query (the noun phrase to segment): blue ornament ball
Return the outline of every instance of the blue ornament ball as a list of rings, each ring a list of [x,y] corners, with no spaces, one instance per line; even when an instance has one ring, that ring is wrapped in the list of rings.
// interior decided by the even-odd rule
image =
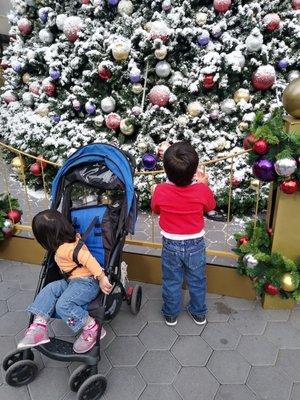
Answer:
[[[50,76],[52,80],[57,80],[61,77],[61,73],[60,70],[56,69],[51,69],[50,72]]]
[[[42,7],[44,8],[39,9],[38,13],[40,21],[44,24],[48,21],[48,15],[49,11],[48,10],[46,7]]]
[[[141,80],[141,75],[139,70],[132,70],[129,75],[130,75],[130,79],[132,83],[139,83]]]
[[[208,30],[207,32],[206,30],[202,32],[201,35],[198,36],[198,45],[202,47],[207,46],[210,40],[210,36]]]
[[[108,0],[109,5],[113,6],[117,6],[119,2],[119,0]]]
[[[281,70],[285,70],[289,65],[288,61],[285,59],[283,59],[279,61],[278,62],[277,64],[279,69]]]
[[[148,170],[152,170],[156,167],[157,163],[157,159],[155,155],[154,154],[146,153],[142,158],[142,162],[144,169]]]
[[[18,61],[16,61],[16,60],[12,62],[11,65],[12,68],[14,72],[18,73],[22,72],[23,68],[22,64]]]
[[[87,114],[91,115],[95,113],[96,109],[95,105],[93,103],[89,102],[88,101],[85,105],[85,109],[87,113]]]
[[[55,123],[59,123],[61,118],[60,115],[57,114],[52,116],[52,121]]]

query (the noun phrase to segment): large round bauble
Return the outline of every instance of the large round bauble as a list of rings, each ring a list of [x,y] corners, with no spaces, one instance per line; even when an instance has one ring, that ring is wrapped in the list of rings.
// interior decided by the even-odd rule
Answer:
[[[242,100],[246,102],[249,102],[250,98],[250,94],[248,89],[240,88],[234,94],[234,101],[237,103],[241,102]]]
[[[291,180],[282,182],[280,185],[280,189],[286,194],[292,194],[298,191],[299,187],[299,186],[298,182],[294,179]]]
[[[100,65],[98,67],[98,74],[100,78],[106,81],[110,79],[112,77],[112,73],[104,64],[100,63]]]
[[[268,153],[269,149],[269,145],[267,141],[263,139],[259,139],[254,142],[252,149],[256,154],[260,155],[264,155]]]
[[[292,6],[294,10],[300,10],[300,0],[292,0]]]
[[[134,130],[134,125],[127,119],[122,119],[120,123],[120,130],[124,135],[129,136],[133,134]]]
[[[227,115],[229,115],[235,112],[236,108],[236,104],[234,100],[232,99],[225,99],[221,104],[221,111]]]
[[[243,141],[243,146],[244,150],[248,150],[252,148],[254,144],[258,139],[251,133],[247,134]]]
[[[145,154],[142,158],[142,162],[144,169],[148,170],[152,170],[156,167],[157,163],[157,159],[155,155],[153,154]]]
[[[22,100],[24,105],[30,107],[32,107],[34,103],[34,99],[33,94],[29,92],[25,92],[22,96]]]
[[[19,174],[22,173],[23,170],[24,172],[25,166],[24,160],[17,156],[18,157],[14,157],[11,162],[12,168],[14,171],[15,172]]]
[[[130,51],[130,46],[128,42],[123,41],[119,41],[114,44],[112,48],[112,54],[115,60],[118,61],[123,61],[128,59]]]
[[[48,116],[49,112],[49,105],[44,103],[40,104],[39,104],[36,110],[36,113],[42,117],[44,117]]]
[[[208,90],[208,89],[212,89],[215,85],[214,76],[213,74],[204,74],[203,80],[202,83],[203,87]]]
[[[269,13],[271,14],[267,14],[263,19],[263,24],[269,32],[273,32],[275,30],[279,28],[280,24],[280,18],[278,14],[274,13]]]
[[[143,91],[143,87],[141,83],[136,83],[132,85],[132,89],[131,89],[134,94],[139,94]]]
[[[98,115],[94,117],[94,122],[95,126],[100,127],[102,126],[104,121],[104,117],[102,115]]]
[[[39,164],[37,163],[35,163],[31,165],[30,168],[30,172],[35,176],[40,176],[41,174],[41,168]]]
[[[27,72],[23,74],[22,79],[23,83],[26,84],[28,83],[31,77],[29,73],[27,73]]]
[[[132,14],[133,12],[133,5],[132,1],[128,0],[120,0],[120,1],[117,8],[119,14],[123,16],[126,15],[128,16]]]
[[[246,60],[242,52],[241,51],[235,50],[227,55],[226,60],[229,66],[231,66],[234,70],[237,68],[242,69],[245,65]]]
[[[29,86],[29,90],[30,92],[36,94],[34,95],[38,95],[40,94],[40,90],[39,86],[36,82],[32,82]]]
[[[140,115],[141,115],[142,111],[142,108],[139,106],[134,106],[131,111],[134,116],[137,117]]]
[[[105,120],[107,128],[111,129],[112,130],[117,130],[120,126],[121,121],[121,117],[118,114],[114,113],[110,113],[106,118]]]
[[[10,103],[18,101],[17,100],[17,96],[16,98],[15,94],[10,91],[6,91],[2,94],[1,98],[2,97],[6,104],[10,104]]]
[[[63,31],[64,27],[65,20],[67,19],[67,15],[65,14],[59,14],[58,16],[57,14],[56,21],[56,25],[59,30]]]
[[[39,33],[39,38],[42,43],[47,44],[51,44],[54,40],[54,36],[52,32],[47,29],[42,29]]]
[[[281,289],[282,289],[287,292],[291,292],[295,291],[298,287],[299,286],[295,283],[291,274],[292,273],[286,273],[284,274],[281,279]]]
[[[261,50],[263,45],[263,36],[258,28],[255,28],[250,34],[247,38],[245,42],[246,46],[248,51],[252,53],[253,52],[257,52]]]
[[[167,25],[164,21],[160,20],[155,21],[151,22],[150,35],[152,40],[156,39],[160,39],[164,42],[168,40],[169,33],[169,29]]]
[[[22,71],[24,67],[23,63],[22,63],[18,60],[15,59],[11,61],[11,66],[14,71],[14,72],[18,73],[22,72]]]
[[[52,80],[57,80],[61,77],[61,73],[59,69],[55,68],[51,68],[53,69],[50,69],[49,74]]]
[[[93,115],[95,113],[96,109],[95,105],[91,102],[89,101],[85,103],[85,111],[88,113],[86,114]]]
[[[207,46],[210,40],[210,35],[208,31],[203,29],[199,36],[198,37],[197,41],[199,46],[203,47]]]
[[[243,258],[243,262],[246,268],[253,269],[258,265],[258,261],[253,254],[246,254]]]
[[[38,12],[39,18],[42,23],[45,24],[48,20],[49,11],[52,10],[48,7],[43,7],[38,10]]]
[[[66,18],[64,23],[63,30],[64,33],[69,41],[73,43],[77,40],[81,31],[83,26],[81,18],[76,16],[71,16]]]
[[[283,71],[284,70],[289,66],[289,61],[285,59],[282,59],[278,61],[277,64],[278,68]]]
[[[228,11],[230,9],[231,5],[231,0],[214,0],[213,2],[214,10],[220,13],[224,13]]]
[[[266,283],[264,286],[264,289],[266,293],[272,296],[274,296],[278,294],[279,294],[279,289],[274,285],[270,283]]]
[[[270,65],[266,65],[264,66],[260,66],[253,74],[252,79],[252,83],[255,89],[260,90],[265,90],[269,89],[274,85],[276,77],[276,75],[274,67]]]
[[[293,158],[284,158],[276,161],[274,167],[277,174],[282,177],[288,177],[292,175],[296,170],[297,168],[297,164],[295,159]]]
[[[101,107],[102,111],[106,113],[110,113],[114,111],[116,107],[116,102],[113,97],[107,97],[103,99],[102,99],[101,103]]]
[[[133,83],[139,83],[141,80],[141,71],[137,68],[132,68],[129,74],[130,80]]]
[[[169,143],[165,141],[161,143],[157,146],[156,151],[157,158],[158,157],[161,159],[163,159],[164,154],[166,150],[170,147],[170,143]]]
[[[142,141],[137,143],[137,148],[140,154],[146,153],[144,152],[147,151],[148,147],[148,144],[146,142]]]
[[[197,117],[201,114],[200,113],[204,111],[204,110],[200,102],[196,101],[189,103],[187,107],[187,113],[191,116],[193,117]]]
[[[154,53],[155,57],[159,60],[164,60],[167,55],[167,47],[164,45],[162,45],[162,46],[154,51]]]
[[[55,95],[56,89],[56,85],[52,82],[46,79],[46,80],[43,81],[43,88],[44,92],[47,96],[52,97]]]
[[[156,105],[160,107],[164,107],[165,106],[169,103],[170,99],[171,93],[168,87],[164,85],[155,85],[151,90],[149,94],[149,99],[152,105]]]
[[[13,222],[11,220],[7,219],[5,219],[3,223],[2,231],[5,238],[9,238],[13,236]]]
[[[196,15],[195,20],[196,18],[196,22],[198,26],[202,26],[206,24],[208,18],[207,13],[202,12],[198,12]]]
[[[165,61],[159,61],[156,65],[155,70],[156,74],[161,78],[166,78],[170,75],[171,71],[171,67],[169,63]]]
[[[248,123],[244,121],[243,121],[239,123],[238,128],[241,132],[242,132],[246,131],[249,127],[249,123]]]
[[[285,89],[283,93],[283,105],[288,114],[289,114],[295,118],[300,118],[300,78],[294,80],[290,83],[288,85]]]
[[[293,70],[289,72],[287,78],[288,82],[292,82],[297,79],[300,78],[300,71],[296,70]]]
[[[113,6],[117,6],[120,0],[108,0],[109,5]]]
[[[275,173],[274,166],[273,162],[267,159],[262,158],[260,159],[255,161],[252,168],[254,176],[256,177],[260,180],[266,182],[270,182],[274,180],[275,178]]]
[[[25,36],[29,35],[32,31],[32,25],[31,21],[24,17],[18,21],[17,25],[21,35],[24,36]]]
[[[7,212],[7,218],[13,222],[15,224],[19,223],[21,221],[22,213],[20,210],[14,209],[12,209]]]

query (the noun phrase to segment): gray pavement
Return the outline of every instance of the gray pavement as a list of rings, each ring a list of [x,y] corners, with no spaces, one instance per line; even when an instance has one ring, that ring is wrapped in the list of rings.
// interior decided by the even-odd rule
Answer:
[[[296,308],[292,311],[263,311],[258,301],[250,301],[208,294],[207,302],[209,310],[207,326],[197,326],[184,311],[180,316],[176,327],[170,328],[165,325],[160,314],[161,302],[161,286],[143,284],[144,299],[141,311],[138,316],[132,316],[125,303],[116,319],[106,326],[107,335],[102,342],[102,359],[99,365],[99,371],[108,378],[108,385],[104,400],[288,400],[300,400],[300,308]],[[27,316],[24,310],[33,297],[33,291],[36,286],[39,270],[36,266],[0,260],[0,356],[1,360],[6,353],[14,349],[27,324]],[[35,351],[35,360],[39,368],[39,374],[35,381],[27,387],[19,388],[10,388],[5,384],[3,370],[0,376],[0,400],[75,400],[77,396],[69,391],[68,380],[70,374],[78,364],[60,363],[46,358]],[[72,333],[62,321],[55,320],[51,324],[51,334],[74,341]],[[183,304],[187,304],[188,296],[184,291]]]

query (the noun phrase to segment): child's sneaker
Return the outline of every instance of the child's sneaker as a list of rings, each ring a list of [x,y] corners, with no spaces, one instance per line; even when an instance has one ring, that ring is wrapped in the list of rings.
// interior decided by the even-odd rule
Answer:
[[[166,325],[171,326],[175,326],[177,323],[177,317],[171,316],[163,316],[165,317],[165,321]]]
[[[94,346],[96,344],[98,331],[99,327],[97,323],[95,323],[93,327],[88,329],[86,328],[82,330],[82,332],[78,338],[75,342],[73,346],[73,350],[77,353],[82,354],[80,353],[85,353],[91,350]],[[104,338],[106,336],[106,332],[104,328],[102,326],[100,340]]]
[[[193,314],[187,309],[188,314],[190,315],[194,322],[198,325],[204,325],[206,322],[206,318],[204,314],[204,316],[200,315],[197,315]]]
[[[22,350],[25,349],[38,346],[42,344],[44,344],[50,342],[47,325],[42,324],[38,323],[34,323],[30,325],[30,326],[27,330],[23,339],[18,343],[17,348]]]

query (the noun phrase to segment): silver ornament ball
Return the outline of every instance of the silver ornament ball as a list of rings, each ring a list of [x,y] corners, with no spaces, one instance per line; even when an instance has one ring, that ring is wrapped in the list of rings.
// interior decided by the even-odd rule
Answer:
[[[24,105],[30,107],[34,104],[34,98],[32,94],[33,93],[27,92],[25,92],[22,96],[22,100]]]
[[[133,12],[133,5],[132,1],[128,0],[120,0],[119,4],[118,2],[118,7],[117,7],[119,14],[123,16],[126,15],[130,16]]]
[[[198,12],[196,15],[196,22],[198,26],[202,26],[206,24],[207,20],[208,17],[206,13],[202,12]]]
[[[243,261],[244,265],[248,268],[250,269],[254,269],[258,264],[258,261],[253,254],[248,254],[244,256]]]
[[[107,98],[102,99],[101,104],[101,109],[106,113],[110,113],[114,111],[116,107],[116,103],[114,99],[115,98],[109,97],[105,97]]]
[[[39,33],[39,39],[45,44],[51,44],[53,42],[54,38],[54,36],[52,32],[46,29],[42,29]]]
[[[155,71],[157,75],[161,78],[166,78],[170,75],[171,69],[171,67],[169,63],[165,61],[162,61],[158,62],[155,68]]]
[[[5,219],[4,221],[2,230],[4,231],[4,229],[12,230],[14,225],[12,220],[8,219]]]
[[[291,158],[282,158],[284,159],[277,160],[274,165],[276,173],[280,176],[285,177],[289,177],[295,172],[297,168],[297,164],[295,159]]]
[[[95,126],[100,127],[102,126],[104,121],[104,117],[102,115],[98,115],[94,117],[94,122]]]
[[[236,109],[236,104],[234,100],[232,99],[225,99],[221,104],[221,108],[222,112],[228,115],[232,114]]]

